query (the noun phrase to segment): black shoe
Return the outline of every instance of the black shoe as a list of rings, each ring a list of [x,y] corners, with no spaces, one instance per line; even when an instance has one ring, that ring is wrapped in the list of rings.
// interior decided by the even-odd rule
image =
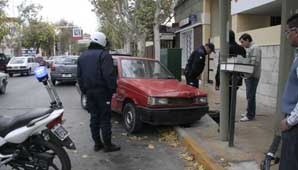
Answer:
[[[120,150],[120,146],[118,146],[114,144],[108,144],[110,145],[105,145],[104,148],[104,152],[110,152],[119,151]]]
[[[102,143],[96,143],[94,146],[94,151],[97,152],[105,147],[103,145]]]

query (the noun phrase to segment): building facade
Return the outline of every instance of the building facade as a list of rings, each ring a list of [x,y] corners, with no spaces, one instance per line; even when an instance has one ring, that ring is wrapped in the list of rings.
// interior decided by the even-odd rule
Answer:
[[[210,0],[179,0],[176,5],[174,10],[175,12],[175,21],[179,27],[175,33],[175,40],[176,48],[182,48],[182,69],[184,69],[188,59],[191,54],[193,50],[204,44],[208,42],[210,37]],[[208,71],[203,73],[201,80],[208,80]],[[209,70],[208,64],[206,59],[206,64],[207,66],[205,70]]]

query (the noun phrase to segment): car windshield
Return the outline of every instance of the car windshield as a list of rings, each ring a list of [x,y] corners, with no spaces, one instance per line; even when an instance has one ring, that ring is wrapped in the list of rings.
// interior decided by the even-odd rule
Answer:
[[[122,73],[122,77],[129,78],[145,78],[164,79],[174,79],[174,76],[162,65],[157,61],[152,60],[126,59],[122,59],[121,62]]]
[[[25,63],[25,58],[13,58],[11,62],[9,63],[14,64],[21,64]]]
[[[69,64],[70,65],[77,64],[77,62],[78,58],[73,58],[75,57],[67,58],[69,57],[65,58],[61,61],[65,64]]]

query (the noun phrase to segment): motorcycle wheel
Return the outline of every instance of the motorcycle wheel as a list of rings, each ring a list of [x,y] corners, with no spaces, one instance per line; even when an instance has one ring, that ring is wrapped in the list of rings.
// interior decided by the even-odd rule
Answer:
[[[60,146],[55,143],[48,141],[40,141],[39,144],[38,148],[40,148],[40,152],[46,152],[54,155],[55,156],[51,164],[50,165],[48,170],[71,170],[71,162],[69,157],[65,150]]]
[[[27,150],[32,157],[35,161],[33,162],[29,160],[26,160],[26,158],[22,156],[8,164],[9,165],[15,170],[22,170],[31,169],[30,167],[34,166],[36,169],[41,170],[71,170],[71,162],[68,155],[64,149],[59,145],[53,142],[49,141],[39,140],[35,140],[30,146],[30,150]],[[42,157],[46,159],[43,159],[37,155],[48,155],[44,157]],[[29,168],[27,167],[29,164]],[[28,153],[25,156],[27,155]]]

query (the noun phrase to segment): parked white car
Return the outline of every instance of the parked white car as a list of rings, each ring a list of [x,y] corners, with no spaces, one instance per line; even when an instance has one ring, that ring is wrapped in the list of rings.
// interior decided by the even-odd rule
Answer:
[[[0,72],[0,94],[5,94],[6,90],[6,87],[8,82],[8,78],[7,74]]]
[[[35,71],[33,70],[40,65],[36,62],[34,57],[15,57],[11,58],[7,66],[7,72],[11,78],[14,74],[18,74],[25,75],[23,74],[30,75]]]

